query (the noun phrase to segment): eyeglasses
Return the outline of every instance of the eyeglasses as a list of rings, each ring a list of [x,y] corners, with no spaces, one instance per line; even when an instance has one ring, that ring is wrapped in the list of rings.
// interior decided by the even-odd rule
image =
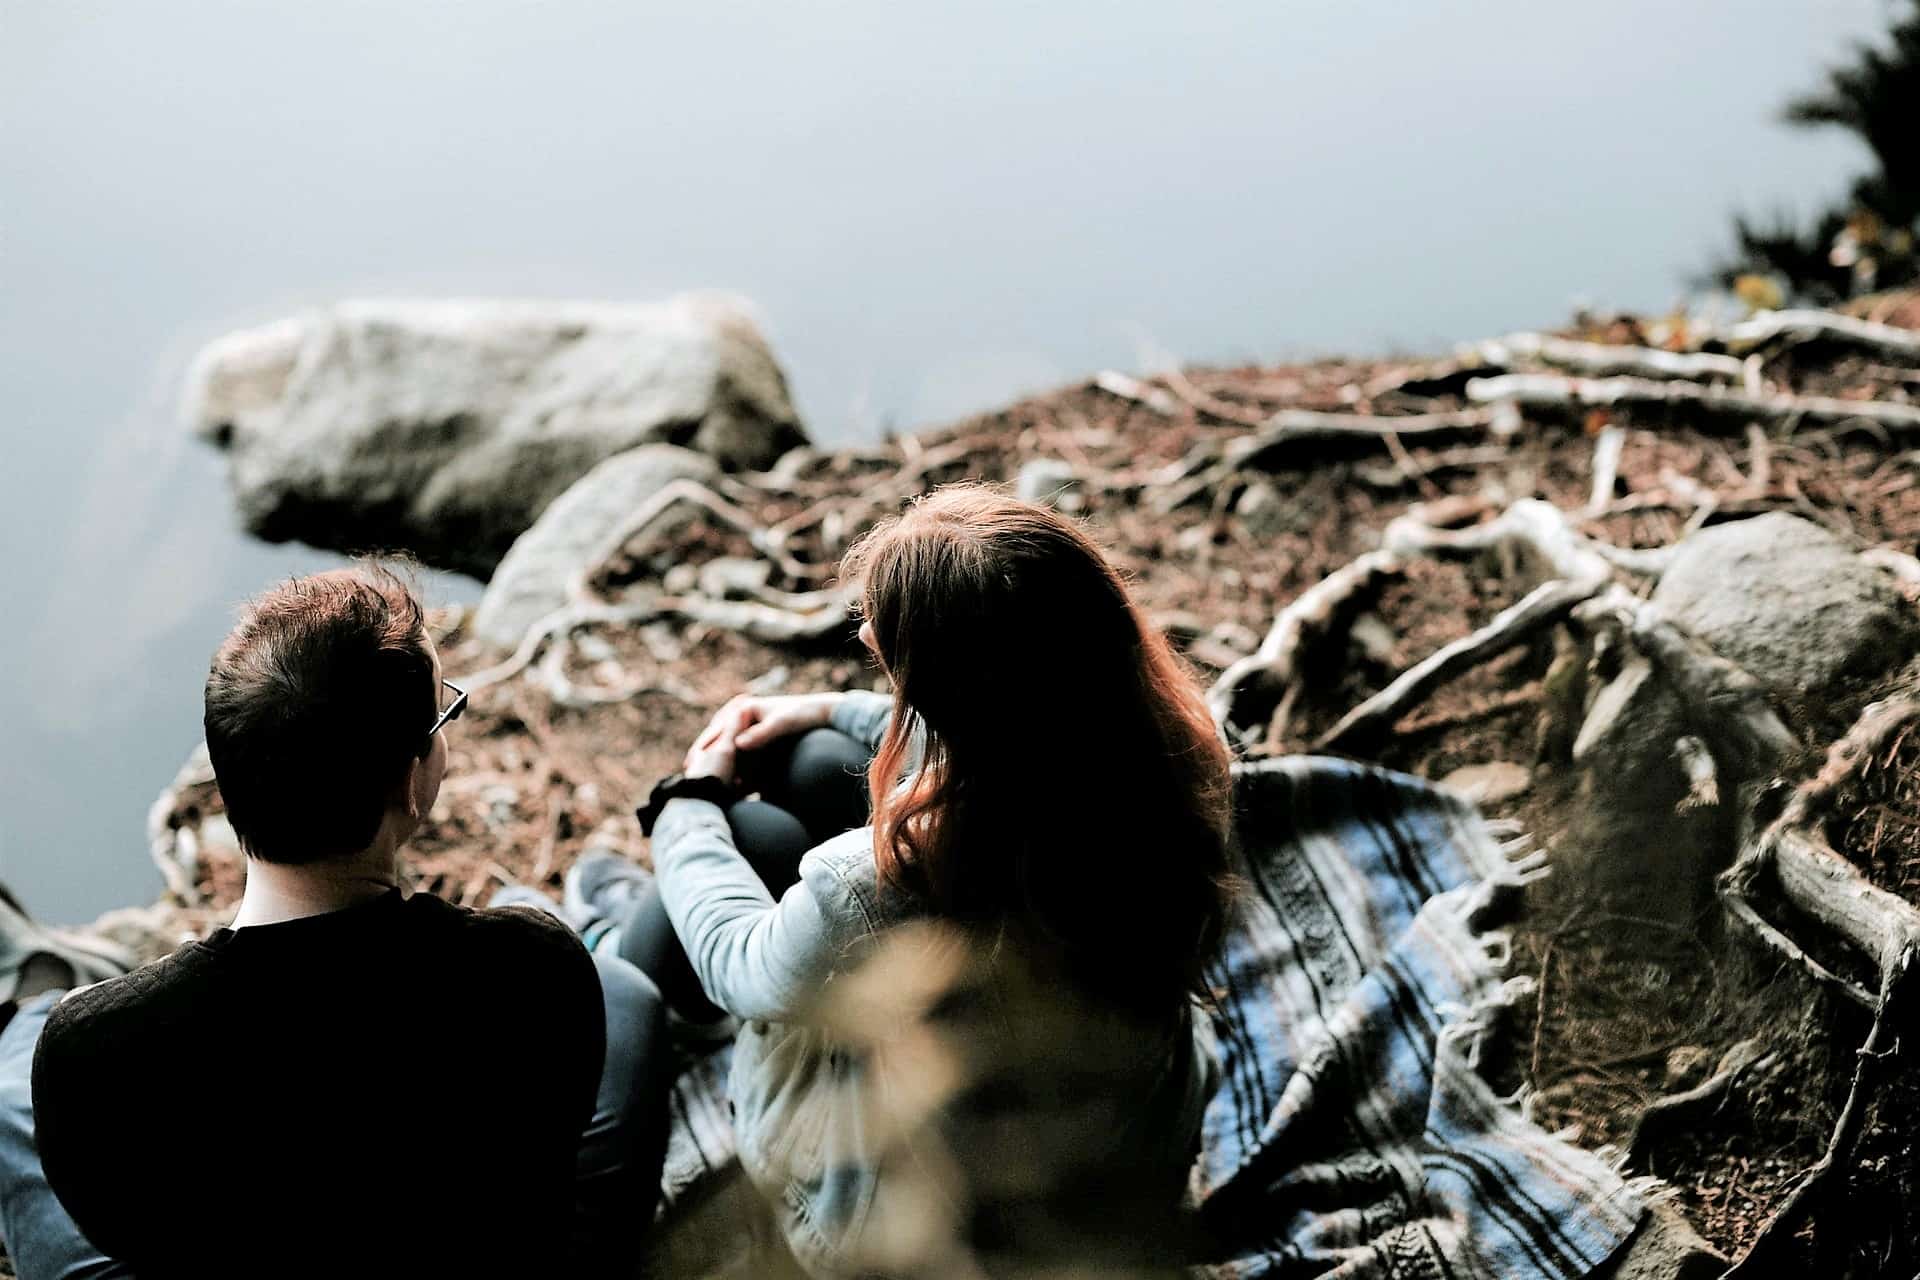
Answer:
[[[460,718],[466,708],[468,701],[468,692],[444,678],[441,683],[456,695],[441,713],[427,733],[428,740],[447,724]]]

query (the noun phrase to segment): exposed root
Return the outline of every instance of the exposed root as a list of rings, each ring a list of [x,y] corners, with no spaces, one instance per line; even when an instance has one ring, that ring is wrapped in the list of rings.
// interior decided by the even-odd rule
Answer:
[[[1528,498],[1514,503],[1495,520],[1457,530],[1439,529],[1414,512],[1391,523],[1382,537],[1385,547],[1406,554],[1469,555],[1498,550],[1507,550],[1518,558],[1521,570],[1537,580],[1556,578],[1601,584],[1610,579],[1610,562],[1596,543],[1577,534],[1560,511],[1549,503]]]
[[[1887,547],[1873,547],[1860,552],[1861,559],[1890,573],[1909,594],[1920,591],[1920,559],[1908,553]]]
[[[1688,779],[1689,787],[1687,795],[1683,797],[1678,806],[1681,811],[1718,806],[1720,802],[1717,765],[1709,748],[1699,737],[1690,734],[1681,736],[1674,742],[1674,755]]]
[[[1375,551],[1364,555],[1315,584],[1281,610],[1256,652],[1227,668],[1208,691],[1207,701],[1217,723],[1245,744],[1255,727],[1264,723],[1275,705],[1298,680],[1301,655],[1306,646],[1324,637],[1342,611],[1351,611],[1360,601],[1376,593],[1384,580],[1402,572],[1401,558],[1389,551]]]
[[[1762,686],[1754,678],[1664,617],[1658,609],[1613,586],[1580,607],[1575,618],[1591,630],[1612,629],[1633,643],[1634,647],[1653,661],[1663,677],[1679,695],[1701,734],[1719,741],[1734,752],[1742,779],[1767,778],[1802,749],[1799,741],[1774,710]]]
[[[1602,429],[1595,444],[1591,489],[1587,509],[1590,514],[1604,510],[1613,500],[1621,456],[1627,437],[1626,430],[1610,424]]]
[[[1687,382],[1625,377],[1592,379],[1553,374],[1509,374],[1469,381],[1466,388],[1468,398],[1480,404],[1510,403],[1525,407],[1565,410],[1641,406],[1698,410],[1703,422],[1715,418],[1733,421],[1739,427],[1756,420],[1771,424],[1868,422],[1891,431],[1920,431],[1920,406],[1892,401],[1859,401],[1789,394],[1755,394],[1746,390]]]
[[[1504,368],[1531,363],[1545,364],[1585,376],[1629,375],[1646,378],[1669,379],[1719,378],[1737,382],[1742,376],[1742,361],[1734,356],[1700,353],[1682,353],[1653,348],[1583,342],[1534,333],[1520,333],[1475,344],[1472,351],[1484,364]]]
[[[1583,581],[1553,580],[1542,584],[1475,633],[1445,646],[1398,677],[1388,687],[1356,707],[1316,741],[1314,749],[1324,751],[1350,750],[1378,737],[1442,683],[1523,642],[1567,616],[1579,604],[1600,589],[1600,581],[1589,579]]]
[[[1101,390],[1143,406],[1162,416],[1173,417],[1180,412],[1180,404],[1176,397],[1166,390],[1117,371],[1107,370],[1094,375],[1090,384]]]
[[[1174,469],[1158,478],[1166,487],[1154,506],[1163,513],[1174,511],[1204,494],[1213,493],[1243,468],[1315,463],[1336,452],[1353,448],[1390,450],[1389,437],[1403,444],[1411,437],[1426,442],[1486,432],[1493,423],[1493,414],[1483,410],[1400,416],[1381,416],[1284,410],[1266,420],[1266,425],[1256,432],[1200,446]]]
[[[467,676],[464,683],[471,693],[511,679],[527,669],[547,641],[583,626],[629,626],[663,617],[663,611],[654,599],[634,599],[622,604],[571,604],[549,613],[530,626],[516,651],[502,662]]]
[[[1830,746],[1824,763],[1816,775],[1800,785],[1782,815],[1782,821],[1792,827],[1813,827],[1824,818],[1843,789],[1860,777],[1874,763],[1893,738],[1920,716],[1920,699],[1901,697],[1870,704],[1847,734]]]
[[[1777,1257],[1824,1194],[1837,1173],[1843,1178],[1864,1124],[1866,1110],[1878,1080],[1890,1072],[1899,1052],[1900,1014],[1904,1014],[1916,952],[1909,944],[1895,956],[1884,973],[1869,1035],[1857,1052],[1855,1069],[1847,1097],[1822,1157],[1805,1174],[1744,1254],[1724,1275],[1723,1280],[1780,1275],[1781,1262]]]
[[[1920,362],[1920,331],[1860,319],[1834,312],[1806,310],[1784,310],[1765,313],[1731,327],[1718,337],[1734,351],[1779,342],[1790,344],[1823,341],[1855,347],[1892,359]]]
[[[664,694],[691,706],[701,706],[700,696],[682,681],[670,676],[648,679],[632,676],[609,659],[598,665],[614,668],[617,678],[599,683],[577,682],[570,678],[565,669],[568,653],[566,645],[555,643],[534,669],[534,676],[557,706],[579,710],[625,702],[648,693]]]
[[[1740,1079],[1755,1070],[1763,1070],[1772,1060],[1758,1040],[1749,1039],[1733,1047],[1722,1060],[1724,1064],[1718,1072],[1698,1086],[1657,1099],[1646,1107],[1635,1120],[1626,1143],[1628,1163],[1643,1163],[1648,1146],[1664,1134],[1690,1127],[1698,1122],[1703,1111],[1718,1110]]]
[[[544,645],[552,647],[540,670],[541,683],[560,705],[581,708],[623,702],[650,690],[681,697],[683,692],[658,682],[625,678],[607,686],[580,685],[565,676],[569,635],[584,626],[626,626],[671,617],[741,632],[755,639],[776,643],[819,641],[847,626],[851,598],[843,591],[782,592],[768,586],[765,575],[737,561],[718,560],[704,567],[699,585],[717,595],[748,595],[749,600],[713,599],[691,594],[657,595],[642,589],[619,603],[602,599],[592,584],[637,540],[649,542],[676,527],[682,507],[691,506],[741,535],[779,571],[799,579],[822,576],[829,571],[799,563],[747,510],[697,481],[680,478],[661,488],[618,525],[576,569],[568,585],[570,603],[534,622],[509,659],[467,677],[469,690],[479,690],[512,678],[528,669]]]

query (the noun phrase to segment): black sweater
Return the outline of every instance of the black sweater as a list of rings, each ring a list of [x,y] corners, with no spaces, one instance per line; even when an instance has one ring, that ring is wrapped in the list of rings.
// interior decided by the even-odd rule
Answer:
[[[529,909],[475,911],[397,892],[346,911],[219,934],[126,976],[73,994],[53,1011],[37,1048],[33,1083],[38,1141],[49,1183],[86,1236],[100,1250],[147,1275],[542,1275],[562,1272],[576,1148],[593,1109],[605,1039],[599,985],[591,959],[564,925]]]

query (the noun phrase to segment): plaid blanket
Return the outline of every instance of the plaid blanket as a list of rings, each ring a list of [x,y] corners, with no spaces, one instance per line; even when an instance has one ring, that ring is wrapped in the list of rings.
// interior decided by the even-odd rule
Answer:
[[[1251,902],[1217,969],[1220,1009],[1215,1019],[1224,1079],[1206,1114],[1195,1184],[1205,1221],[1232,1252],[1222,1276],[1323,1275],[1449,1280],[1469,1276],[1567,1278],[1587,1275],[1622,1243],[1644,1212],[1640,1195],[1603,1161],[1549,1135],[1495,1096],[1478,1070],[1480,1054],[1522,984],[1502,982],[1506,937],[1483,928],[1539,861],[1509,862],[1469,802],[1415,778],[1336,759],[1290,758],[1242,766],[1236,777],[1237,825],[1252,885]]]
[[[1335,759],[1298,757],[1236,766],[1237,827],[1252,893],[1214,973],[1221,1086],[1207,1108],[1192,1189],[1222,1260],[1207,1269],[1222,1280],[1269,1276],[1337,1276],[1391,1280],[1570,1280],[1590,1273],[1628,1237],[1645,1209],[1639,1192],[1601,1160],[1544,1132],[1493,1093],[1479,1071],[1481,1052],[1498,1037],[1500,1015],[1525,985],[1502,980],[1507,939],[1485,926],[1538,868],[1539,857],[1510,862],[1469,802],[1415,778]],[[665,1183],[669,1203],[727,1171],[733,1160],[722,1051],[697,1064],[678,1084]]]

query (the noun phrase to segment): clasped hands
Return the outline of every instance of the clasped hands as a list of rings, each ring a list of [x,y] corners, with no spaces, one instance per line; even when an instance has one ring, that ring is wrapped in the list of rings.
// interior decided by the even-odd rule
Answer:
[[[729,783],[737,781],[738,754],[756,750],[778,739],[827,725],[842,695],[834,692],[770,696],[738,695],[720,709],[687,752],[682,771],[687,778],[714,777]]]

